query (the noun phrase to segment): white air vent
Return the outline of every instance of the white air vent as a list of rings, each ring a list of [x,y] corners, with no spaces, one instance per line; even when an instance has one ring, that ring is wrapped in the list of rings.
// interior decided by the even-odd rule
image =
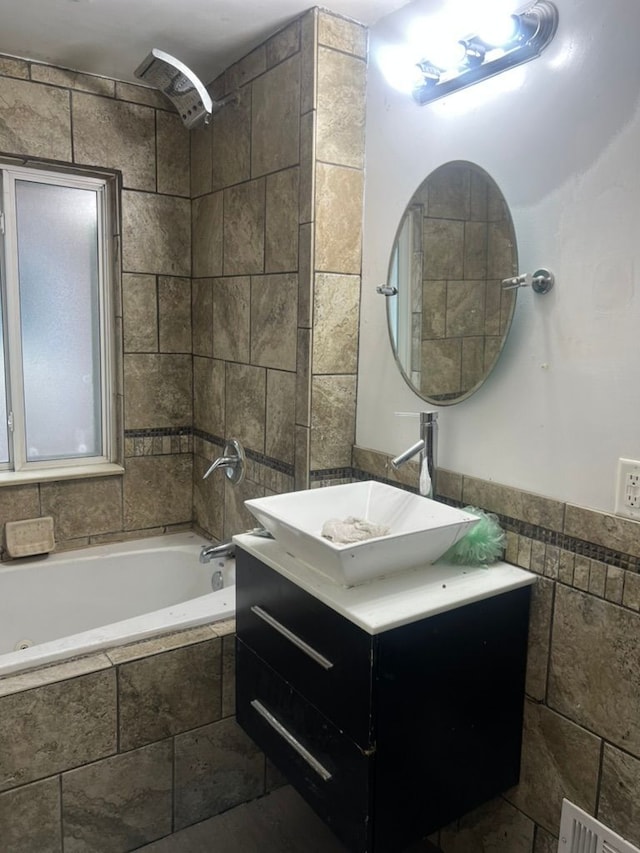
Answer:
[[[562,809],[558,853],[640,853],[640,849],[634,846],[609,829],[569,801],[564,798]]]

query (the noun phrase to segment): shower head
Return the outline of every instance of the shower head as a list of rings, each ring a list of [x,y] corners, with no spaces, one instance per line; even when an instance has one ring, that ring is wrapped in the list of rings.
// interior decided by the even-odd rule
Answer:
[[[134,72],[135,76],[150,84],[161,91],[171,100],[181,117],[184,124],[189,130],[209,123],[214,109],[212,100],[202,83],[190,69],[172,56],[158,49],[154,48]],[[216,103],[217,108],[227,101]]]

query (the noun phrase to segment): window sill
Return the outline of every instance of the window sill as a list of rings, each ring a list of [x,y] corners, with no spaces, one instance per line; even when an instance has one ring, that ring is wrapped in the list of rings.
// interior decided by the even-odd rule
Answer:
[[[0,488],[7,486],[13,486],[23,484],[90,478],[123,474],[125,470],[123,466],[116,463],[98,463],[91,465],[81,465],[64,467],[35,469],[23,471],[0,471]]]

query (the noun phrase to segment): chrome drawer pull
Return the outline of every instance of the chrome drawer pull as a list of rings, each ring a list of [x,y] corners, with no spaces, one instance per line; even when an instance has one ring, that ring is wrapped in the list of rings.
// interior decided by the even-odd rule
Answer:
[[[332,778],[332,774],[300,743],[266,707],[259,700],[255,699],[250,702],[251,705],[282,738],[302,757],[323,780],[327,781]]]
[[[326,658],[312,647],[259,606],[255,605],[250,608],[252,612],[285,637],[325,669],[328,670],[333,667],[333,663]]]

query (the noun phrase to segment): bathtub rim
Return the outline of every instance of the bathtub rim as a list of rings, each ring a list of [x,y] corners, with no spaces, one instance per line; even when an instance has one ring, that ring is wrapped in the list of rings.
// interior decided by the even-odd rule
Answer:
[[[223,589],[140,615],[35,645],[29,648],[0,654],[0,679],[54,664],[74,660],[162,636],[176,634],[190,629],[235,619],[235,584]],[[67,551],[56,552],[45,559],[54,563],[69,559],[97,559],[106,554],[124,554],[166,549],[167,545],[198,547],[211,542],[196,531],[190,530],[98,544]],[[3,567],[28,568],[29,562],[36,562],[32,557],[4,563]],[[214,568],[213,561],[208,567]]]

